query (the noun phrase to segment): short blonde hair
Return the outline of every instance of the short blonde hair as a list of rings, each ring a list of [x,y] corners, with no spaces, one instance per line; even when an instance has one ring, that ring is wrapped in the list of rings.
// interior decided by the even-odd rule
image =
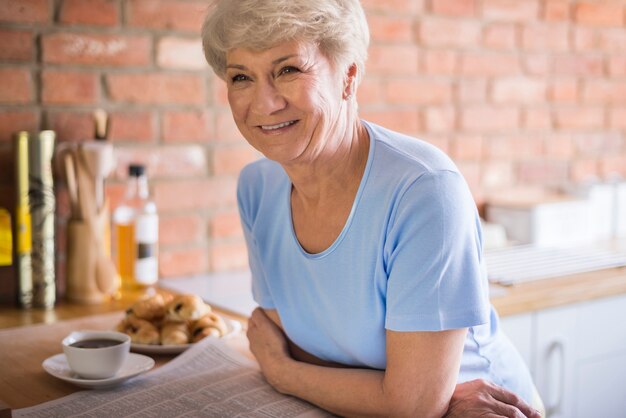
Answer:
[[[203,47],[206,60],[220,78],[224,79],[226,71],[226,52],[234,48],[247,48],[255,50],[265,50],[287,41],[296,40],[317,44],[324,55],[339,68],[347,68],[353,64],[357,65],[357,84],[360,80],[364,69],[369,41],[369,31],[365,14],[358,0],[214,0],[202,28]]]

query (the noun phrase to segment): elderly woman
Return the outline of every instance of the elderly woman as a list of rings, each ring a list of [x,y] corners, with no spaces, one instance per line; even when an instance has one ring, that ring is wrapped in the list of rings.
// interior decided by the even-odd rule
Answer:
[[[363,74],[369,39],[366,19],[358,0],[217,0],[205,20],[202,37],[206,58],[218,76],[227,82],[228,98],[235,122],[246,140],[266,157],[244,168],[238,184],[238,203],[249,254],[254,297],[260,307],[250,317],[248,333],[251,348],[268,382],[280,392],[293,395],[340,415],[405,416],[469,416],[490,411],[502,416],[538,416],[525,402],[532,402],[534,385],[520,357],[498,328],[498,317],[490,305],[482,255],[479,218],[469,189],[453,162],[439,150],[426,143],[358,118],[356,92]]]

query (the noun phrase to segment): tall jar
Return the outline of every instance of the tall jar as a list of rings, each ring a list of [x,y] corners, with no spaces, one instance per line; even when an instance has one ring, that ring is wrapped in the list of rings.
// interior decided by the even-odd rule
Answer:
[[[148,179],[143,165],[137,164],[131,164],[128,169],[128,177],[125,197],[120,206],[116,208],[113,214],[114,236],[114,249],[116,264],[122,283],[122,289],[133,289],[149,287],[155,285],[158,279],[158,215],[156,206],[149,194]]]

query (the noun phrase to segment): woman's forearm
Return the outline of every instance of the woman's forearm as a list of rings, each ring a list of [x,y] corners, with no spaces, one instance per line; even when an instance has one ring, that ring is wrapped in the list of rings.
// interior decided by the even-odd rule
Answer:
[[[423,388],[414,387],[411,396],[406,396],[392,389],[387,390],[385,383],[385,372],[377,370],[329,367],[310,364],[295,360],[288,360],[264,373],[267,379],[278,391],[303,399],[333,413],[343,416],[361,416],[366,417],[387,416],[418,416],[422,417],[443,416],[447,408],[448,400],[441,401],[440,397],[429,392],[424,384]]]

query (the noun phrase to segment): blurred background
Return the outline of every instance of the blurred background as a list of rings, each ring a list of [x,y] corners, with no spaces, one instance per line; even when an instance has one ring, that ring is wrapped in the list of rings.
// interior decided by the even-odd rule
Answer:
[[[357,94],[362,117],[431,142],[446,151],[461,168],[481,209],[489,196],[523,187],[557,187],[626,176],[626,3],[622,0],[386,0],[364,0],[372,37],[365,78]],[[105,188],[113,208],[121,200],[129,162],[145,163],[153,196],[160,214],[159,276],[167,278],[246,268],[247,256],[235,204],[236,177],[242,166],[258,157],[238,133],[229,112],[223,82],[214,76],[203,59],[199,31],[207,5],[206,0],[0,0],[0,206],[12,211],[15,206],[12,136],[15,131],[51,129],[57,133],[57,143],[86,141],[94,138],[93,110],[103,108],[110,117],[108,139],[115,147],[117,165]],[[65,224],[69,213],[66,187],[61,179],[55,183],[57,202],[56,257],[58,292],[62,296],[65,264]],[[12,301],[15,295],[14,268],[3,266],[0,270],[0,301]]]

